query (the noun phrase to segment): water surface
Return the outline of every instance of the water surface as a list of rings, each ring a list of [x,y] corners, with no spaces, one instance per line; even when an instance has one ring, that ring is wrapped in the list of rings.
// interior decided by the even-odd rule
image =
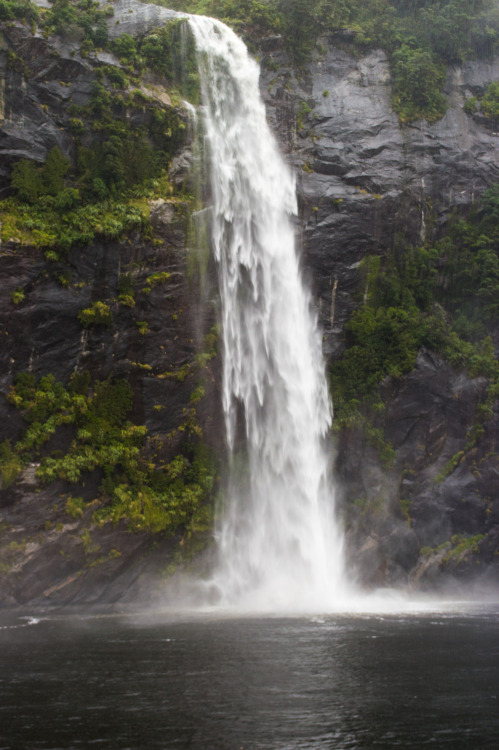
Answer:
[[[459,614],[451,612],[393,615],[344,615],[292,618],[216,618],[209,615],[177,619],[161,614],[152,619],[141,616],[80,616],[0,621],[0,749],[40,750],[46,748],[191,748],[197,750],[266,750],[406,748],[444,748],[478,750],[499,746],[499,612],[476,609]]]

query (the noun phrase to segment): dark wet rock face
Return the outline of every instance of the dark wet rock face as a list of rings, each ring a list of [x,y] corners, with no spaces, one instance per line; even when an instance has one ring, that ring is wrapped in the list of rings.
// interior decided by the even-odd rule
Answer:
[[[286,56],[278,50],[268,53],[263,64],[273,63],[262,75],[262,90],[276,134],[297,168],[305,260],[320,307],[326,354],[333,354],[341,346],[342,328],[355,303],[352,297],[358,264],[366,255],[386,253],[399,237],[412,244],[431,239],[442,231],[454,207],[469,207],[477,196],[499,179],[499,139],[492,129],[465,114],[463,107],[465,96],[485,91],[490,82],[499,78],[499,61],[470,63],[449,70],[446,91],[450,105],[443,119],[433,124],[419,121],[401,128],[390,106],[391,82],[388,60],[382,51],[374,51],[359,59],[340,49],[333,38],[323,58],[309,67],[300,80],[296,80],[286,63]]]
[[[326,54],[297,78],[276,38],[265,40],[261,85],[271,125],[297,175],[299,210],[296,230],[302,241],[304,273],[314,292],[328,363],[342,355],[344,325],[358,304],[358,265],[366,255],[387,253],[401,236],[410,244],[440,236],[454,206],[466,209],[490,184],[499,181],[499,139],[486,124],[463,113],[464,97],[483,93],[490,81],[499,79],[499,63],[470,63],[448,70],[449,111],[438,123],[417,122],[402,129],[390,107],[391,83],[387,56],[376,50],[358,60],[340,48],[337,38],[329,41]],[[22,245],[14,236],[0,248],[0,386],[0,439],[18,440],[26,423],[5,397],[17,373],[52,374],[65,384],[74,371],[89,370],[94,380],[125,377],[134,389],[132,421],[145,426],[162,444],[166,461],[178,447],[170,437],[183,422],[198,376],[177,377],[195,358],[216,318],[216,290],[211,267],[206,273],[188,244],[188,207],[177,199],[151,202],[152,238],[133,232],[119,241],[96,241],[84,249],[73,248],[64,261],[48,261],[42,252]],[[497,584],[499,560],[499,471],[497,457],[499,418],[498,404],[476,436],[477,410],[487,387],[486,380],[457,373],[431,351],[420,351],[413,373],[381,384],[386,409],[377,422],[395,451],[392,463],[383,462],[362,431],[353,428],[337,437],[335,466],[341,515],[345,523],[350,566],[359,580],[369,587],[392,585],[432,588],[455,579]],[[89,501],[96,495],[102,478],[98,473],[72,488],[61,481],[42,487],[36,477],[36,466],[26,466],[16,483],[0,490],[0,604],[114,602],[156,596],[179,539],[143,532],[130,533],[125,524],[93,526],[91,506],[83,517],[71,518],[64,508],[69,491]],[[73,159],[73,140],[67,129],[69,101],[83,107],[90,99],[94,74],[91,63],[80,54],[77,43],[34,36],[18,23],[3,29],[0,44],[0,190],[8,191],[11,164],[23,156],[42,163],[55,144]],[[219,394],[219,366],[214,359],[202,376],[206,394],[196,409],[205,440],[222,454],[224,443]],[[139,35],[173,16],[171,10],[119,0],[109,21],[110,35]],[[112,311],[112,325],[83,328],[77,314],[97,300],[106,300]],[[171,181],[179,188],[188,177],[191,155],[188,138],[172,161]],[[137,291],[134,308],[117,301],[122,274],[129,274]],[[156,271],[169,273],[167,282],[143,293],[147,278]],[[54,448],[62,450],[69,435],[62,431]],[[13,65],[9,50],[23,59],[23,66]],[[106,64],[119,64],[109,53],[101,53]],[[22,288],[23,301],[15,303],[11,295]]]

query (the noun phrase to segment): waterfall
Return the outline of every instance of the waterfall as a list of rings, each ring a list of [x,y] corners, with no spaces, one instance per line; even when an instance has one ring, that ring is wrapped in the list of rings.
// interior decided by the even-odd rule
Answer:
[[[295,245],[292,217],[297,211],[294,176],[281,157],[267,123],[259,91],[259,69],[241,40],[220,21],[192,15],[189,20],[196,44],[200,72],[205,151],[211,177],[211,222],[212,244],[218,266],[223,344],[223,401],[230,466],[226,501],[217,529],[219,562],[211,584],[218,592],[221,604],[268,610],[291,610],[332,607],[341,592],[343,579],[341,534],[336,523],[326,440],[332,420],[321,349],[321,339],[308,290],[303,286]]]

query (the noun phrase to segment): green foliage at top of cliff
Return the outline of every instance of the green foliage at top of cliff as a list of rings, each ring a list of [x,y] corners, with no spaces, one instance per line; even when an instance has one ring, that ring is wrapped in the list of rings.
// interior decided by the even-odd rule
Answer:
[[[479,56],[486,57],[495,53],[499,45],[499,9],[493,0],[152,0],[160,4],[186,11],[216,16],[234,26],[256,47],[263,34],[280,33],[295,65],[300,66],[310,59],[321,36],[342,32],[336,41],[355,52],[361,52],[374,47],[383,48],[389,56],[393,75],[393,105],[402,123],[423,117],[430,121],[440,118],[446,111],[446,101],[442,91],[446,65]]]
[[[402,43],[414,44],[434,52],[448,62],[460,60],[470,54],[489,54],[498,41],[499,21],[499,10],[494,0],[141,0],[184,11],[214,16],[245,29],[250,36],[253,28],[258,34],[279,32],[284,35],[286,44],[297,61],[307,59],[320,35],[348,29],[352,34],[353,43],[364,48],[378,46],[391,52]]]
[[[51,0],[52,4],[50,9],[40,17],[46,34],[56,33],[66,39],[85,43],[85,48],[87,52],[94,47],[105,48],[108,42],[108,33],[106,18],[113,13],[111,7],[103,9],[99,3],[94,0]]]
[[[8,440],[0,445],[0,470],[5,487],[13,482],[27,462],[38,462],[37,477],[44,483],[61,480],[74,485],[95,476],[101,484],[94,500],[94,519],[97,523],[125,521],[133,531],[142,531],[175,533],[181,530],[188,535],[210,527],[212,511],[209,503],[217,472],[217,464],[212,454],[202,443],[194,414],[189,414],[182,428],[184,436],[181,452],[167,463],[162,458],[161,446],[150,437],[145,426],[134,424],[128,417],[132,404],[132,390],[127,381],[121,379],[91,382],[89,372],[74,374],[66,388],[51,375],[43,376],[37,381],[31,373],[21,373],[8,393],[8,400],[24,417],[26,428],[18,441],[13,446]],[[64,439],[59,437],[64,429]]]
[[[37,6],[28,0],[0,0],[0,21],[5,21],[20,20],[30,22],[37,22],[39,19],[39,12]]]
[[[455,215],[443,240],[419,247],[407,247],[401,241],[386,258],[374,257],[364,259],[360,278],[362,302],[346,326],[345,353],[332,367],[332,389],[338,427],[356,420],[361,402],[374,407],[379,404],[378,387],[386,376],[397,378],[413,369],[418,351],[424,346],[439,354],[455,368],[466,369],[471,376],[482,375],[490,379],[489,400],[499,394],[499,367],[490,335],[499,322],[499,185],[494,185],[485,192],[480,203],[466,220]]]
[[[51,8],[40,8],[29,0],[0,0],[0,21],[9,21],[18,20],[27,22],[34,25],[39,24],[43,29],[46,36],[55,33],[68,40],[84,43],[84,48],[87,52],[95,47],[105,48],[108,42],[108,32],[106,20],[113,12],[109,6],[103,10],[100,4],[94,0],[51,0]]]
[[[175,10],[218,18],[229,25],[242,35],[251,46],[256,46],[260,38],[271,33],[281,32],[281,16],[275,0],[139,0],[142,2],[155,4]]]

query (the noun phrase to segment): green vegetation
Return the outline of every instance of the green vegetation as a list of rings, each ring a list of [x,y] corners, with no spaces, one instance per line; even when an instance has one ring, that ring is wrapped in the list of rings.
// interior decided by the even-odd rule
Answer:
[[[1,239],[7,241],[14,237],[20,242],[45,249],[47,258],[53,260],[58,258],[58,253],[66,253],[72,246],[81,247],[88,244],[97,236],[110,239],[119,237],[127,231],[148,229],[148,221],[139,208],[130,203],[115,203],[107,201],[101,205],[97,204],[82,205],[66,212],[53,208],[44,211],[43,202],[33,205],[25,204],[12,197],[0,203],[0,213],[2,221]],[[58,252],[49,252],[50,247]]]
[[[8,396],[10,403],[20,410],[27,424],[25,433],[13,448],[7,440],[0,447],[0,467],[4,487],[12,483],[27,462],[37,460],[40,464],[36,474],[42,482],[61,480],[75,484],[92,474],[101,479],[98,507],[93,516],[96,523],[126,521],[131,530],[175,533],[181,528],[187,536],[207,529],[211,524],[212,508],[209,502],[215,481],[217,468],[213,455],[200,441],[200,429],[196,422],[194,408],[189,409],[184,422],[179,428],[184,437],[182,452],[166,463],[162,457],[162,446],[148,436],[146,427],[132,423],[127,417],[132,407],[132,390],[125,380],[90,381],[89,373],[80,373],[72,377],[67,388],[48,375],[37,381],[29,372],[18,376]],[[82,517],[88,507],[84,500],[68,495],[65,508],[72,518]],[[57,439],[58,429],[64,425],[71,428],[72,436],[66,451],[50,448],[51,441]]]
[[[445,563],[451,560],[458,560],[470,553],[477,552],[479,543],[484,539],[484,534],[479,534],[471,537],[467,537],[463,535],[453,535],[451,539],[451,544],[443,558],[442,562]]]
[[[470,537],[458,534],[452,536],[450,541],[446,541],[435,548],[427,547],[420,548],[420,555],[424,556],[428,556],[433,554],[445,552],[442,558],[442,563],[445,564],[452,560],[457,561],[478,550],[479,543],[484,539],[484,535],[480,534]]]
[[[25,294],[23,289],[22,288],[18,288],[10,294],[12,302],[16,305],[20,304],[24,301],[25,297]]]
[[[303,121],[312,111],[311,107],[304,101],[302,101],[299,106],[296,121],[296,127],[298,133],[303,129]]]
[[[495,81],[489,85],[484,96],[480,102],[482,111],[484,115],[492,120],[496,123],[499,121],[499,81]]]
[[[392,55],[393,84],[394,90],[392,102],[395,109],[398,113],[402,122],[407,122],[423,116],[430,122],[441,118],[445,112],[447,103],[445,97],[440,91],[445,78],[445,68],[443,64],[435,62],[434,58],[429,51],[402,44]]]
[[[72,495],[69,495],[66,502],[65,508],[66,512],[71,518],[76,519],[83,517],[86,508],[86,504],[84,500],[79,497],[73,498]]]
[[[48,154],[45,165],[40,169],[33,161],[23,159],[16,163],[12,169],[11,184],[21,201],[31,204],[36,203],[41,195],[56,196],[64,190],[64,178],[69,169],[69,162],[63,155],[58,147],[54,147]]]
[[[7,489],[15,480],[21,471],[22,469],[22,464],[18,455],[13,451],[9,440],[5,440],[0,445],[0,469],[1,485],[2,489]]]
[[[137,199],[172,192],[165,172],[168,163],[182,141],[185,127],[178,112],[171,108],[161,108],[155,101],[147,99],[138,106],[133,96],[126,98],[111,95],[99,82],[95,80],[92,96],[87,106],[78,110],[88,136],[84,139],[75,134],[76,160],[72,166],[56,146],[50,151],[43,166],[23,158],[13,166],[12,185],[16,195],[1,202],[3,241],[15,237],[27,244],[64,253],[74,246],[89,244],[96,236],[115,238],[132,229],[147,230],[149,226],[147,205],[138,203]],[[138,109],[146,111],[143,127],[131,129],[130,118]]]
[[[499,184],[484,192],[481,203],[467,220],[455,218],[445,238],[438,242],[420,247],[406,247],[402,242],[383,261],[378,257],[366,258],[361,267],[359,292],[363,301],[346,326],[346,349],[342,358],[333,365],[331,383],[335,413],[336,429],[363,426],[366,431],[384,408],[377,389],[385,377],[398,378],[413,369],[419,349],[423,346],[438,353],[456,369],[466,369],[471,376],[483,375],[489,379],[490,384],[486,400],[477,410],[477,423],[469,436],[465,451],[472,447],[480,435],[483,421],[489,417],[491,405],[499,393],[499,366],[489,332],[497,324],[499,311]],[[441,479],[454,468],[462,457],[459,453],[444,470]]]
[[[113,50],[132,73],[141,74],[147,69],[159,74],[167,80],[170,86],[178,89],[182,97],[187,99],[193,103],[197,103],[199,96],[199,78],[195,53],[195,48],[191,38],[186,32],[187,27],[185,21],[180,20],[170,22],[159,28],[152,30],[140,40],[136,40],[126,33],[114,41]]]
[[[92,0],[52,0],[52,6],[49,11],[41,16],[41,22],[46,35],[57,34],[68,40],[81,42],[83,50],[87,53],[96,48],[106,48],[108,41],[108,32],[106,22],[106,17],[113,14],[111,5],[106,9],[102,9],[99,3]]]
[[[146,286],[142,290],[144,293],[149,294],[155,286],[163,284],[170,279],[172,273],[166,272],[155,272],[146,278]]]
[[[36,23],[39,19],[39,12],[37,6],[28,0],[0,0],[0,21],[4,21],[19,20],[31,23]]]
[[[499,81],[493,81],[488,87],[483,97],[479,99],[476,97],[471,97],[467,99],[464,105],[464,109],[467,114],[472,116],[480,112],[489,120],[493,129],[496,130],[499,126]]]
[[[479,103],[477,97],[470,97],[466,99],[464,106],[464,110],[467,114],[472,115],[478,111],[479,107]]]
[[[112,313],[109,305],[101,301],[96,301],[88,308],[83,309],[78,313],[78,318],[83,327],[86,328],[93,326],[99,326],[110,327],[112,324]]]
[[[280,31],[282,19],[277,4],[274,0],[141,0],[173,9],[202,15],[206,15],[218,18],[229,25],[245,37],[247,42],[251,44],[263,35]]]
[[[36,19],[43,28],[45,36],[49,37],[54,34],[80,43],[80,54],[90,58],[95,51],[106,49],[114,52],[126,67],[126,71],[113,66],[102,66],[101,71],[105,72],[114,87],[123,89],[129,86],[131,80],[137,82],[138,78],[148,69],[160,73],[167,79],[169,87],[178,87],[184,97],[195,100],[198,94],[199,84],[192,40],[184,34],[185,22],[181,20],[169,22],[160,28],[150,31],[142,39],[136,39],[125,32],[111,43],[109,38],[106,20],[114,14],[112,3],[104,7],[94,0],[53,0],[50,10],[42,14],[37,14]],[[18,5],[24,4],[19,0]],[[25,1],[24,5],[31,5]]]
[[[118,300],[121,305],[131,308],[135,306],[134,288],[132,276],[129,274],[125,273],[120,275],[118,283]]]

